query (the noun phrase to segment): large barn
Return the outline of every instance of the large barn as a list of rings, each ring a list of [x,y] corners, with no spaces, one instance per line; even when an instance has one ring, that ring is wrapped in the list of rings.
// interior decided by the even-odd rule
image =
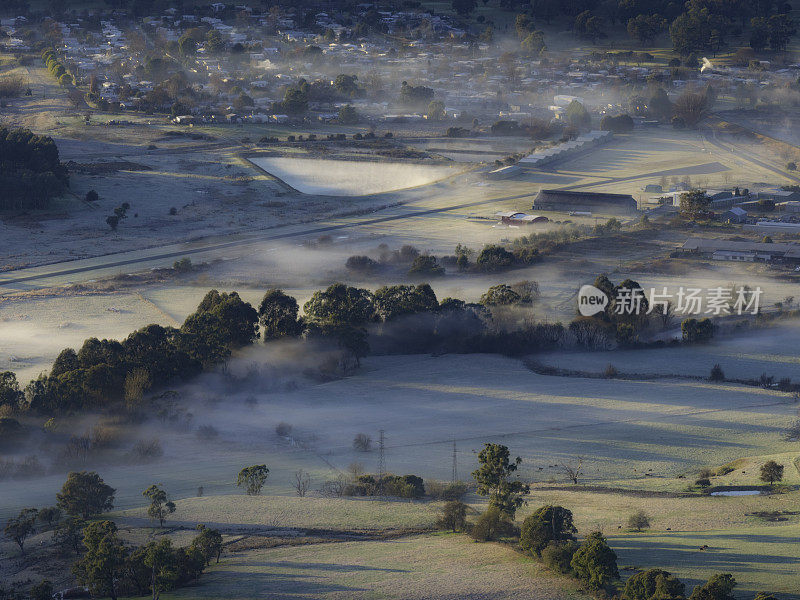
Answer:
[[[616,214],[631,214],[637,211],[637,202],[631,195],[606,193],[582,192],[564,190],[542,189],[534,199],[533,210],[579,211],[598,212]]]

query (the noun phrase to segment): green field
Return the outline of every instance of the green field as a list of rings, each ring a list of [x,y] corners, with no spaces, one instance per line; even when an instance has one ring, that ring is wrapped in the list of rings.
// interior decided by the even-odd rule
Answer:
[[[361,600],[380,598],[412,599],[433,598],[466,600],[484,598],[526,600],[582,600],[588,597],[576,590],[572,582],[551,576],[543,568],[508,548],[495,544],[478,544],[461,535],[428,535],[378,542],[350,542],[258,550],[231,556],[203,576],[200,585],[161,596],[165,600],[215,598],[238,600],[265,598],[276,600],[290,599]]]

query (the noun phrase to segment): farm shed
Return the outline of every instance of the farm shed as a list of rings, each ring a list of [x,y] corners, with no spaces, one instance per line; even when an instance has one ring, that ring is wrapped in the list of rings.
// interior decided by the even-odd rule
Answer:
[[[771,243],[740,241],[732,241],[707,238],[691,237],[678,250],[683,252],[717,260],[730,260],[750,262],[760,261],[765,262],[783,262],[800,263],[800,244],[790,243]]]
[[[543,215],[529,214],[518,212],[509,211],[507,212],[498,212],[495,216],[500,217],[502,223],[518,225],[526,225],[538,223],[545,223],[549,221],[549,219]]]
[[[534,200],[533,210],[583,211],[602,212],[617,214],[631,214],[637,211],[637,202],[631,195],[606,193],[581,192],[562,190],[545,189],[540,191]]]

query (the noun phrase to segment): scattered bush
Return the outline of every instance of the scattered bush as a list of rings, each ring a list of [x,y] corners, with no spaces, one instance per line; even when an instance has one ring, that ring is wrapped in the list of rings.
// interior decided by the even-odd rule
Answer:
[[[425,491],[427,495],[436,500],[445,500],[450,501],[455,500],[459,500],[467,493],[467,485],[461,481],[455,482],[445,483],[433,480],[427,480],[425,483]]]
[[[710,371],[709,380],[713,382],[721,382],[725,380],[725,375],[720,365],[719,364],[715,364]]]
[[[594,532],[588,536],[575,553],[571,561],[571,565],[576,577],[593,589],[602,589],[609,585],[612,581],[619,578],[619,573],[616,561],[617,557],[615,553],[608,545],[605,539],[600,532]]]
[[[622,596],[622,600],[678,600],[684,598],[685,586],[681,581],[669,573],[661,569],[653,568],[635,574],[627,580]]]
[[[279,422],[275,428],[275,432],[278,436],[283,437],[288,437],[291,433],[293,429],[292,425],[285,422]]]

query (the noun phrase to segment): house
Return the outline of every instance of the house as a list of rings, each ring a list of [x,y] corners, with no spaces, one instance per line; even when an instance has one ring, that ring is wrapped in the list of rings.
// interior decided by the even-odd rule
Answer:
[[[721,221],[728,223],[733,223],[738,224],[747,222],[748,215],[747,211],[739,207],[732,207],[721,215]]]
[[[637,210],[637,202],[631,195],[606,193],[582,192],[553,189],[544,189],[539,192],[534,200],[533,210],[546,210],[590,212],[601,212],[615,214],[634,214]]]

